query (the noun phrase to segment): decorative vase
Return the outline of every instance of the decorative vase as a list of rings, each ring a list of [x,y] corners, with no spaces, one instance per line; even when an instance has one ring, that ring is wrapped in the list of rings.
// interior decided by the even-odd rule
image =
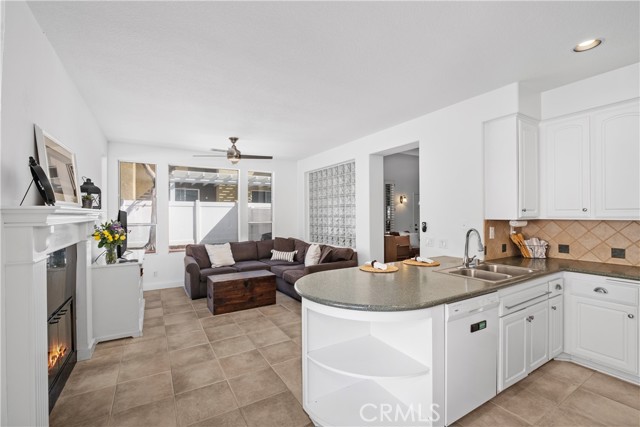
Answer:
[[[107,247],[106,252],[105,258],[107,264],[115,264],[117,261],[117,257],[115,247]]]
[[[82,208],[90,209],[92,208],[93,200],[89,199],[82,199]]]

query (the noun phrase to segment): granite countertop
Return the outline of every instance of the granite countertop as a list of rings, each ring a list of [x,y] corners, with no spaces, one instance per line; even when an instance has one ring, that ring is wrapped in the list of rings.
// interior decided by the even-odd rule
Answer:
[[[537,272],[499,283],[491,283],[474,279],[439,273],[438,270],[461,265],[462,259],[453,257],[435,257],[442,264],[437,267],[418,267],[405,265],[401,262],[393,263],[400,269],[393,273],[370,273],[361,271],[358,267],[320,272],[304,276],[296,282],[295,289],[304,298],[325,305],[363,311],[402,311],[420,309],[458,301],[493,292],[499,289],[529,280],[551,274],[566,271],[633,280],[640,280],[640,267],[558,259],[529,259],[517,257],[486,261],[492,263],[520,266],[538,270]]]

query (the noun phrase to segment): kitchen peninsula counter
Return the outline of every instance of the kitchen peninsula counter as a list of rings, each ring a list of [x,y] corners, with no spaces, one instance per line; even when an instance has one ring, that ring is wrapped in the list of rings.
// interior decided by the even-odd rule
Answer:
[[[458,301],[493,292],[499,289],[539,277],[567,271],[636,281],[640,280],[640,267],[559,259],[530,259],[515,257],[486,261],[492,263],[519,266],[537,270],[538,271],[498,283],[485,282],[480,280],[440,273],[438,270],[461,265],[462,259],[453,257],[435,257],[442,264],[437,267],[421,267],[405,265],[401,262],[393,263],[400,269],[395,273],[372,273],[361,271],[357,267],[316,273],[305,276],[296,282],[295,288],[302,297],[317,303],[334,307],[365,311],[400,311],[421,309]]]

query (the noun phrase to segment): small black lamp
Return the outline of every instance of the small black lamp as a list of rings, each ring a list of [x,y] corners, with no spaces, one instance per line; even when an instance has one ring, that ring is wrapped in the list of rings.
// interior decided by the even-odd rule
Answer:
[[[89,196],[95,201],[96,205],[91,207],[94,209],[101,209],[101,192],[100,188],[93,183],[90,178],[82,177],[84,181],[80,187],[81,193],[86,193],[83,195]]]

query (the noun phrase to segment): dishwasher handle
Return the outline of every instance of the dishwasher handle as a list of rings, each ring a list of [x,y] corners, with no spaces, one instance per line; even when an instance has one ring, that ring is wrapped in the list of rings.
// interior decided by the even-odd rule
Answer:
[[[509,310],[539,298],[550,294],[553,293],[550,291],[548,291],[542,294],[531,298],[514,305],[510,306],[505,306],[506,309]]]

